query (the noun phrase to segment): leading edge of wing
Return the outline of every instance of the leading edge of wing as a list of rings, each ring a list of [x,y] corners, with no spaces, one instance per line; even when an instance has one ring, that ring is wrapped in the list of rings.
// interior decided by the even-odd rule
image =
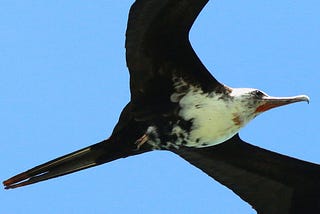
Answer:
[[[320,165],[300,160],[273,152],[254,146],[243,141],[237,135],[228,141],[219,145],[200,149],[181,148],[172,152],[177,154],[216,180],[230,189],[247,202],[260,214],[265,213],[281,214],[302,213],[320,213]]]

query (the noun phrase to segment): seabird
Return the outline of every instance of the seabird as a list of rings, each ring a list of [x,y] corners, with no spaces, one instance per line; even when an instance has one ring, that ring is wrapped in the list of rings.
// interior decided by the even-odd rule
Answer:
[[[247,143],[240,139],[238,134],[239,130],[258,115],[273,108],[301,101],[309,102],[309,98],[304,95],[289,97],[272,97],[258,89],[246,88],[232,88],[221,83],[215,79],[201,62],[192,48],[188,38],[190,29],[196,18],[209,0],[136,0],[130,10],[126,35],[126,60],[130,75],[131,100],[124,108],[116,125],[110,137],[103,141],[47,162],[14,176],[3,182],[6,189],[20,187],[67,174],[115,160],[155,150],[165,150],[172,151],[203,171],[216,180],[229,188],[247,202],[259,213],[320,213],[320,166],[316,164],[307,162],[269,151]]]

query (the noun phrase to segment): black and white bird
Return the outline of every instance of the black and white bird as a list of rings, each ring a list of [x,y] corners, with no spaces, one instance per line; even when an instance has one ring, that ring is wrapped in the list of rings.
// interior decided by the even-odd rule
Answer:
[[[136,0],[130,10],[126,35],[126,58],[130,76],[131,101],[124,108],[116,125],[110,137],[103,141],[53,160],[16,175],[3,182],[6,189],[16,188],[63,175],[119,159],[155,150],[167,150],[172,151],[203,171],[216,180],[229,188],[247,202],[259,213],[273,214],[278,213],[320,213],[320,166],[315,164],[278,154],[249,144],[241,140],[238,135],[239,130],[261,113],[273,108],[301,101],[309,102],[309,98],[304,95],[289,97],[272,97],[259,90],[250,88],[231,88],[217,81],[200,61],[192,48],[188,38],[190,29],[196,18],[208,0]]]

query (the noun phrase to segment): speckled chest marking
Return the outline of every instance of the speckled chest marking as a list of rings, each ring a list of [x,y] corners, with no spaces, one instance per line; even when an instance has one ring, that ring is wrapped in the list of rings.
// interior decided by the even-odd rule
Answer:
[[[243,117],[246,106],[241,102],[239,102],[231,96],[227,98],[225,94],[205,93],[199,88],[188,84],[182,80],[175,86],[176,92],[171,95],[171,101],[179,105],[178,115],[180,120],[174,122],[169,126],[171,131],[167,133],[162,133],[156,126],[152,127],[149,127],[149,134],[158,137],[152,138],[151,137],[148,143],[154,146],[154,148],[164,148],[184,146],[198,148],[211,146],[222,143],[235,135],[251,118]],[[188,121],[192,124],[188,131],[178,123],[181,121]],[[163,134],[168,136],[162,139]]]
[[[228,102],[220,97],[223,95],[201,93],[203,91],[193,88],[184,96],[182,98],[179,102],[181,108],[179,112],[179,116],[185,120],[192,120],[192,126],[191,130],[188,134],[187,142],[186,146],[193,147],[201,147],[212,146],[223,142],[229,139],[237,133],[242,126],[243,122],[238,114],[237,109]]]

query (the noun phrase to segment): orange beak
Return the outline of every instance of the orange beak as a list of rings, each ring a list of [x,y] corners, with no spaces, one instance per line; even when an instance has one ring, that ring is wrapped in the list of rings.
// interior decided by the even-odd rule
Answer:
[[[261,113],[276,107],[278,107],[286,105],[293,103],[300,102],[304,101],[309,103],[309,97],[305,95],[298,95],[300,96],[286,97],[275,97],[267,96],[262,98],[261,103],[257,108],[255,112],[257,113]]]

